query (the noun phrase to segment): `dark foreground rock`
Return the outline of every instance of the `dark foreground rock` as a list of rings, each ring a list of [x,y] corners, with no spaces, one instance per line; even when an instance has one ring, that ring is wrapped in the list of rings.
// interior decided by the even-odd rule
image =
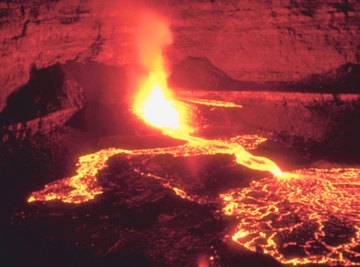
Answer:
[[[94,200],[80,205],[63,204],[58,202],[36,203],[19,208],[9,219],[6,233],[7,245],[5,261],[12,266],[20,266],[26,263],[27,266],[58,266],[62,264],[68,266],[116,266],[120,264],[124,266],[194,266],[201,262],[215,264],[233,260],[230,252],[229,257],[226,252],[219,256],[217,249],[229,250],[223,240],[225,235],[233,225],[232,221],[222,216],[218,211],[221,206],[218,197],[218,193],[225,190],[216,186],[217,193],[211,188],[215,178],[212,168],[216,168],[221,165],[223,175],[236,169],[229,159],[221,155],[213,156],[210,165],[207,157],[199,157],[195,166],[181,158],[173,159],[168,155],[166,161],[178,161],[177,165],[165,165],[161,158],[155,161],[149,157],[144,165],[145,156],[139,156],[130,160],[124,155],[119,155],[109,159],[109,167],[100,173],[99,178],[105,192]],[[163,174],[153,166],[167,167],[169,171],[170,183],[188,189],[191,194],[207,200],[200,203],[180,198],[169,188],[164,187],[162,181],[132,172],[135,166],[142,166],[143,171],[151,171],[159,176]],[[234,179],[230,176],[217,179],[225,185],[234,186],[249,183],[249,174],[245,178],[247,170],[237,170],[245,176]],[[240,252],[252,267],[259,259],[246,252]],[[274,261],[266,257],[260,256],[266,266],[275,266]],[[189,179],[180,179],[187,171],[190,175]],[[197,179],[194,167],[203,174]],[[16,251],[21,251],[21,257],[16,256]],[[193,188],[202,188],[198,192]]]

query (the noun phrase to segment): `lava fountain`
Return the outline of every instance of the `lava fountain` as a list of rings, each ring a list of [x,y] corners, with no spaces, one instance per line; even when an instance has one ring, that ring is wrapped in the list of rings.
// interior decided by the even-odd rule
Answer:
[[[358,181],[360,171],[356,169],[331,170],[319,169],[306,169],[284,174],[274,161],[267,158],[253,155],[246,150],[266,140],[265,138],[254,136],[250,138],[241,136],[225,139],[206,139],[196,136],[196,129],[193,125],[190,104],[197,104],[227,108],[242,108],[239,104],[203,99],[177,99],[167,84],[167,74],[162,53],[162,49],[171,42],[170,32],[167,24],[157,18],[152,17],[150,21],[155,22],[150,25],[145,21],[138,41],[140,61],[148,72],[135,96],[132,109],[134,114],[148,125],[159,129],[164,135],[185,141],[183,145],[162,148],[138,149],[107,148],[79,158],[76,175],[45,185],[45,188],[30,195],[27,202],[58,200],[66,203],[79,204],[93,199],[104,191],[96,177],[99,171],[106,168],[109,157],[118,154],[127,154],[129,160],[136,156],[168,154],[177,157],[222,154],[233,155],[236,163],[251,169],[268,172],[267,178],[252,182],[249,188],[235,189],[218,197],[219,201],[224,205],[222,211],[225,216],[231,216],[238,221],[238,225],[229,238],[244,247],[252,251],[260,251],[273,257],[280,262],[296,264],[309,263],[326,263],[355,265],[360,256],[359,249],[360,234],[359,201],[356,196],[360,185]],[[349,234],[333,244],[328,239],[329,232],[328,227],[332,217],[343,222],[349,222]],[[189,196],[183,189],[173,185],[165,178],[149,173],[143,173],[135,168],[134,171],[151,179],[160,179],[164,187],[172,189],[179,197],[196,202],[196,196]],[[284,256],[289,248],[296,248],[297,253],[292,253],[290,258]],[[153,39],[149,43],[149,32],[156,33],[150,37]],[[307,235],[300,235],[303,231]]]
[[[185,105],[181,102],[176,100],[167,85],[167,76],[164,67],[163,59],[160,53],[154,60],[154,66],[145,80],[136,96],[133,108],[134,113],[148,125],[161,129],[162,133],[178,139],[187,140],[193,130],[187,123],[186,119],[189,115]]]

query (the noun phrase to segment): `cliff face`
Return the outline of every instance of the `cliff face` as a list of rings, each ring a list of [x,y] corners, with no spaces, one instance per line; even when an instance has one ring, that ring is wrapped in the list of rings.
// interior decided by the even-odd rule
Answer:
[[[218,67],[235,79],[253,81],[263,81],[296,80],[309,74],[325,72],[347,62],[359,62],[359,19],[360,3],[356,1],[303,1],[215,1],[206,3],[199,1],[188,5],[178,4],[176,8],[179,14],[175,24],[176,40],[174,45],[175,61],[187,54],[195,56],[205,56]]]
[[[360,2],[354,0],[332,1],[255,1],[235,1],[227,0],[217,1],[164,0],[152,2],[151,7],[171,16],[174,43],[167,53],[172,64],[178,63],[188,56],[203,56],[209,58],[214,64],[235,79],[251,81],[293,81],[311,74],[322,73],[348,62],[359,63],[359,23]],[[134,64],[136,54],[132,34],[133,26],[127,19],[128,10],[115,1],[47,0],[10,0],[0,2],[0,111],[4,108],[8,95],[28,81],[31,69],[45,67],[70,60],[81,62],[89,59],[104,63],[120,65]],[[140,9],[137,16],[142,14]]]
[[[11,1],[0,3],[0,77],[0,111],[4,108],[6,99],[8,95],[29,80],[31,69],[47,67],[58,62],[64,62],[70,59],[82,59],[93,56],[97,53],[91,49],[98,39],[99,26],[90,14],[90,10],[80,5],[80,1],[45,1]]]
[[[0,114],[0,141],[6,142],[13,137],[17,139],[23,139],[31,137],[37,133],[48,133],[66,122],[76,113],[84,107],[85,102],[82,87],[77,81],[73,79],[62,70],[60,65],[58,64],[42,69],[32,73],[29,82],[18,90],[10,95],[7,100],[7,104]]]

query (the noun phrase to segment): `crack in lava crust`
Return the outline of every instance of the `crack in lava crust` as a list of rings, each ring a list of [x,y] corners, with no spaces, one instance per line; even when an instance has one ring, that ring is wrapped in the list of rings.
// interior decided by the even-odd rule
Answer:
[[[224,214],[235,217],[238,222],[235,232],[231,236],[232,240],[253,252],[260,251],[273,257],[283,264],[295,264],[318,263],[333,265],[360,265],[360,202],[358,195],[360,184],[360,169],[350,168],[343,168],[321,169],[312,168],[294,171],[294,179],[277,179],[273,177],[268,177],[252,182],[249,187],[235,190],[221,196],[225,206],[223,210]]]

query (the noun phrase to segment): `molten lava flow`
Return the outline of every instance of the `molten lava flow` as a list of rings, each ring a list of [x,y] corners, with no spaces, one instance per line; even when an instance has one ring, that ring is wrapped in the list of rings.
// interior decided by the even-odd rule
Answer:
[[[79,158],[77,175],[47,184],[44,189],[37,192],[33,192],[27,202],[41,201],[60,200],[66,203],[72,203],[76,204],[85,202],[92,199],[97,195],[102,193],[102,189],[99,185],[96,176],[98,172],[106,167],[106,163],[110,156],[121,154],[126,154],[130,156],[149,155],[157,155],[168,154],[176,157],[187,156],[211,155],[221,153],[226,154],[228,150],[214,147],[197,146],[190,143],[178,146],[161,148],[145,149],[132,150],[111,148],[101,150],[95,153],[86,155]],[[235,139],[237,143],[242,143],[249,149],[255,149],[257,145],[265,141],[265,139],[256,135],[247,135],[243,136],[238,136],[228,140],[223,140],[219,143],[224,143],[230,145]],[[171,188],[179,195],[187,195],[182,189],[170,185],[168,181],[164,181],[163,185],[167,188]],[[140,173],[152,178],[162,180],[159,176],[147,173]],[[134,172],[139,173],[141,172],[135,168]]]
[[[142,43],[149,45],[151,53],[141,53],[149,74],[144,80],[135,98],[133,112],[147,124],[158,129],[170,137],[186,141],[184,145],[163,148],[141,149],[136,150],[112,148],[102,150],[79,158],[78,167],[75,176],[47,184],[44,189],[31,194],[27,202],[58,200],[68,203],[82,203],[92,199],[103,191],[96,177],[99,171],[105,168],[108,158],[117,154],[127,154],[129,160],[135,156],[168,154],[177,157],[222,154],[233,155],[236,163],[256,170],[269,172],[272,176],[250,183],[250,187],[232,191],[219,197],[225,205],[223,211],[225,215],[234,216],[239,222],[236,230],[231,239],[251,251],[260,250],[283,263],[330,263],[351,265],[359,259],[360,225],[359,210],[360,206],[356,196],[359,191],[359,183],[360,169],[333,169],[329,170],[313,169],[302,170],[292,173],[283,173],[275,163],[268,158],[251,155],[245,148],[250,149],[267,139],[259,137],[243,136],[226,139],[209,140],[191,135],[196,131],[191,125],[189,104],[196,104],[227,108],[242,107],[238,104],[211,100],[191,99],[177,100],[167,86],[166,73],[160,47],[156,46],[157,42],[149,43],[142,39]],[[137,169],[132,170],[138,174],[161,181],[164,187],[172,189],[177,196],[190,201],[196,201],[196,196],[190,196],[178,185],[173,185],[166,179],[151,173],[144,173]],[[339,222],[344,231],[336,238],[330,235],[333,221]],[[161,27],[160,36],[167,36],[168,29]]]
[[[231,237],[233,241],[254,252],[258,251],[270,255],[279,261],[286,264],[296,264],[317,263],[339,265],[360,265],[360,201],[357,196],[360,186],[360,169],[348,168],[334,168],[332,169],[304,169],[293,172],[299,177],[285,180],[270,177],[252,182],[249,187],[235,190],[221,196],[225,205],[223,212],[229,216],[234,216],[238,222],[237,228]]]
[[[198,104],[208,106],[216,107],[235,108],[242,108],[242,106],[231,102],[227,102],[215,100],[196,99],[185,98],[181,98],[182,101]]]
[[[156,58],[154,65],[154,69],[144,83],[139,92],[134,105],[134,111],[136,115],[144,120],[148,124],[154,127],[161,129],[163,133],[177,139],[187,141],[189,145],[195,148],[204,150],[204,154],[214,154],[218,153],[234,155],[237,163],[256,170],[264,171],[268,171],[279,177],[282,173],[280,169],[275,163],[268,159],[263,157],[254,156],[249,153],[237,142],[225,142],[221,140],[207,140],[199,137],[191,136],[193,130],[189,123],[189,110],[183,102],[174,99],[167,85],[166,74],[161,54]],[[205,101],[198,100],[201,104],[214,105],[225,107],[235,107],[239,105],[231,103],[224,103],[213,101]]]

